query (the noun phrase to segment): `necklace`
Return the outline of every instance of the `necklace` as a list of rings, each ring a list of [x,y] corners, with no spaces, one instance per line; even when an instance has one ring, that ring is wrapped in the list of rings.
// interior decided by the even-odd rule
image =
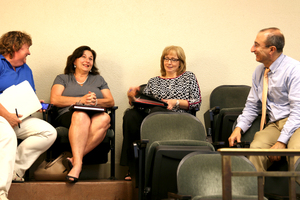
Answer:
[[[76,82],[81,85],[82,85],[87,81],[88,77],[88,75],[84,82],[79,82],[76,80],[76,76],[75,78]]]

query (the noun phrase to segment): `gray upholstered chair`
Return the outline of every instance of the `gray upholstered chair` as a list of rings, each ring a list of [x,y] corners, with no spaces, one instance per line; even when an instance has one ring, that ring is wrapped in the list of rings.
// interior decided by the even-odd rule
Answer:
[[[270,176],[272,177],[265,177],[265,182],[264,193],[267,198],[272,199],[277,199],[288,200],[289,198],[289,178],[287,177],[274,177]],[[285,156],[282,156],[280,161],[275,161],[268,169],[268,171],[288,171],[288,165],[287,160]],[[298,182],[296,185],[297,200],[298,199],[300,199],[300,178],[297,178]],[[298,159],[295,164],[295,171],[300,171],[300,159]]]
[[[277,177],[267,176],[269,177],[265,177],[264,191],[265,197],[269,198],[270,199],[289,199],[289,190],[288,177]],[[246,145],[250,147],[250,144],[253,140],[255,133],[259,131],[260,129],[260,124],[261,116],[259,115],[252,124],[252,125],[243,135],[242,133],[241,141],[248,144]],[[273,162],[273,163],[268,169],[268,171],[287,171],[288,169],[288,164],[286,160],[286,157],[282,156],[281,160]],[[300,158],[296,163],[295,165],[296,171],[300,171]],[[297,195],[299,195],[300,193],[300,187],[297,183],[296,187]],[[236,125],[236,121],[233,126],[233,130],[234,129]],[[268,114],[267,117],[268,119]]]
[[[177,176],[178,194],[169,193],[169,198],[176,199],[190,199],[194,200],[213,199],[222,199],[222,174],[221,155],[217,153],[213,154],[206,154],[194,152],[189,154],[183,158],[178,167]],[[256,199],[258,198],[257,194],[258,190],[257,185],[257,177],[242,177],[232,177],[232,195],[233,199]],[[231,160],[232,162],[232,171],[256,171],[254,166],[247,158],[238,156],[232,156]]]
[[[207,133],[212,136],[212,142],[224,142],[228,145],[228,138],[231,133],[232,126],[239,114],[241,114],[246,102],[247,97],[251,88],[250,86],[242,85],[221,85],[213,90],[210,96],[210,108],[204,115],[205,125]]]
[[[199,151],[214,151],[214,147],[210,143],[206,142],[206,136],[204,127],[200,120],[191,114],[170,112],[156,112],[147,116],[143,121],[141,127],[141,141],[133,146],[138,148],[138,154],[140,164],[138,168],[138,176],[139,198],[142,199],[145,195],[149,199],[162,199],[167,197],[168,190],[176,192],[177,188],[176,183],[176,175],[177,167],[182,158],[190,152]]]
[[[255,133],[259,131],[260,129],[261,113],[253,122],[251,126],[246,132],[241,135],[241,141],[244,145],[243,147],[249,148],[250,147],[250,143],[253,141]],[[237,123],[237,119],[232,126],[232,132],[235,128]],[[268,119],[268,114],[267,116],[267,121]]]

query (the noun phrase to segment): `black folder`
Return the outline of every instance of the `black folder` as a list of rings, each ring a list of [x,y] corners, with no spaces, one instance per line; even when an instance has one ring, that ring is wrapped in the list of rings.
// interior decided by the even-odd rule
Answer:
[[[144,107],[155,106],[159,106],[165,108],[167,108],[168,104],[165,102],[161,100],[159,100],[155,98],[152,96],[143,94],[143,93],[138,92],[137,97],[136,95],[136,100],[132,102],[132,104],[137,106]]]

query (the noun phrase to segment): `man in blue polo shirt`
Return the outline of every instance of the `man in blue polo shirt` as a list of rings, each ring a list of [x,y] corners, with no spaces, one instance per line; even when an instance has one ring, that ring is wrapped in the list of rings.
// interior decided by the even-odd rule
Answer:
[[[24,182],[23,177],[26,171],[40,155],[48,149],[52,145],[56,138],[56,129],[43,120],[30,116],[21,121],[16,115],[16,113],[9,113],[0,102],[0,183],[0,200],[6,200],[10,186],[12,181],[19,182]],[[16,85],[26,80],[29,82],[35,92],[35,87],[32,72],[26,63],[26,58],[30,53],[29,49],[32,44],[31,38],[28,34],[18,31],[11,31],[1,36],[0,41],[0,95],[4,90],[12,85]],[[20,138],[24,141],[17,147],[16,138]],[[19,117],[22,117],[22,113],[19,113]],[[21,127],[17,127],[19,123]]]
[[[32,72],[28,65],[26,63],[26,57],[31,54],[30,53],[29,48],[31,45],[31,41],[29,37],[28,40],[28,44],[26,43],[19,47],[18,51],[14,52],[15,51],[6,52],[5,54],[5,51],[9,51],[10,49],[4,47],[0,51],[1,55],[0,56],[0,77],[1,81],[0,88],[0,92],[1,94],[4,90],[12,85],[16,85],[26,80],[29,82],[35,92],[35,87]],[[1,47],[5,45],[10,45],[8,44],[1,44]]]

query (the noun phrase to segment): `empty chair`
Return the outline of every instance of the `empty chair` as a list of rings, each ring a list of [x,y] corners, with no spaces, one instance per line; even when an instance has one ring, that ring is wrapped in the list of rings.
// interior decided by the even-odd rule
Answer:
[[[212,142],[218,142],[222,141],[223,142],[228,143],[228,138],[232,131],[232,126],[239,114],[241,114],[246,102],[247,97],[251,88],[250,86],[242,85],[221,85],[213,90],[210,96],[210,108],[204,115],[205,125],[207,134],[212,136]]]
[[[214,147],[209,143],[205,142],[206,136],[204,127],[198,118],[190,114],[184,113],[166,112],[168,113],[160,112],[155,112],[155,113],[148,115],[144,120],[141,126],[141,141],[133,146],[138,147],[138,153],[140,164],[138,169],[139,173],[138,178],[139,196],[141,200],[145,195],[151,199],[162,199],[167,197],[167,191],[177,191],[176,182],[176,175],[177,167],[182,158],[190,152],[199,151],[214,151]],[[144,193],[144,187],[146,187],[145,194]]]
[[[267,176],[269,177],[265,177],[264,192],[265,196],[269,199],[283,199],[281,200],[289,199],[289,185],[288,181],[289,181],[288,177],[277,177]],[[243,134],[242,135],[241,140],[246,147],[249,147],[251,142],[252,142],[255,134],[257,132],[261,129],[260,128],[261,115],[259,115],[254,121],[249,129]],[[282,156],[281,160],[279,161],[274,161],[272,165],[269,167],[267,171],[288,171],[288,164],[285,156]],[[295,167],[296,171],[300,171],[300,160],[298,160],[295,165]],[[300,186],[296,184],[296,190],[299,195],[300,192]],[[236,124],[236,122],[235,122],[232,130],[235,128]],[[268,120],[268,114],[267,116],[267,122]]]
[[[289,200],[289,178],[287,177],[275,177],[269,176],[271,177],[265,177],[264,191],[264,195],[270,200],[276,199],[285,200]],[[274,161],[270,168],[269,166],[268,171],[288,171],[288,164],[285,156],[282,156],[280,161]],[[297,198],[299,200],[300,188],[299,184],[296,184],[296,188]],[[300,160],[298,160],[295,164],[295,171],[300,171],[300,166],[299,164]]]
[[[269,176],[271,177],[265,177],[264,192],[265,196],[270,200],[274,199],[287,200],[289,199],[289,178],[287,177],[275,177]],[[288,171],[288,164],[287,160],[285,156],[282,156],[280,161],[274,161],[272,165],[266,170],[268,171]],[[300,197],[300,182],[299,180],[297,185],[296,183],[296,187],[297,199],[299,199]],[[295,171],[300,171],[300,159],[298,159],[295,164]],[[259,131],[259,126],[261,125],[256,125],[257,127],[257,131]]]
[[[206,154],[194,152],[189,154],[182,159],[178,167],[177,174],[177,180],[178,192],[177,194],[169,193],[169,198],[179,199],[182,197],[189,198],[194,200],[199,199],[222,199],[222,174],[221,155],[217,153],[211,154]],[[241,176],[239,177],[232,177],[232,195],[233,199],[257,199],[258,188],[257,187],[257,177],[251,177]],[[238,156],[232,156],[231,160],[232,162],[232,171],[256,171],[254,166],[252,164],[247,158]]]
[[[251,126],[246,132],[241,135],[241,142],[244,142],[242,143],[246,145],[242,147],[246,147],[248,148],[250,147],[250,143],[253,141],[255,133],[259,131],[260,130],[260,126],[261,116],[260,114],[253,122]],[[235,128],[237,123],[237,119],[232,126],[232,132]],[[267,115],[267,119],[268,121],[268,117]]]

